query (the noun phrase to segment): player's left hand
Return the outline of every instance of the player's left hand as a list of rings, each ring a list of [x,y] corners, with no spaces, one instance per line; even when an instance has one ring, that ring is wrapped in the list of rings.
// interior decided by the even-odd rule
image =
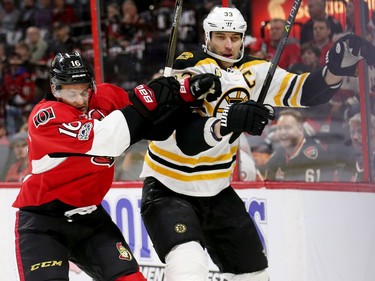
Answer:
[[[206,74],[200,74],[181,80],[180,83],[181,83],[180,94],[182,98],[185,102],[192,102],[196,100],[205,99],[208,101],[213,101],[217,99],[221,94],[221,84],[219,78],[213,74],[208,73]]]
[[[356,76],[357,65],[360,60],[365,59],[368,65],[375,65],[375,46],[363,38],[357,35],[353,34],[348,34],[337,40],[326,55],[326,63],[327,67],[334,75],[341,76]]]

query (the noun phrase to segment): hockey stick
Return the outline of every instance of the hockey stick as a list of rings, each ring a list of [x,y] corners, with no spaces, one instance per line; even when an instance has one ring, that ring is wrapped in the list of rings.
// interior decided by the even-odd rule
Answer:
[[[294,0],[292,7],[285,25],[284,30],[274,56],[271,61],[270,66],[257,101],[258,104],[263,104],[269,89],[272,80],[276,69],[285,46],[295,19],[300,6],[302,0]]]
[[[176,0],[175,7],[174,17],[173,21],[170,35],[169,40],[167,52],[166,61],[164,71],[164,76],[171,76],[172,74],[172,68],[174,60],[176,50],[177,42],[177,34],[181,13],[182,8],[183,0]]]

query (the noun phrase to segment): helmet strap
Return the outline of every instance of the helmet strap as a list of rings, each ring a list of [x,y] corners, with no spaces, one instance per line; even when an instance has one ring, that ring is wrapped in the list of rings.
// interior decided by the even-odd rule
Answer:
[[[209,55],[219,60],[231,63],[235,63],[239,61],[243,58],[244,54],[244,44],[242,44],[242,48],[240,57],[237,59],[232,59],[219,55],[215,53],[214,53],[208,49],[208,45],[206,42],[206,44],[202,46],[204,51],[205,52]]]

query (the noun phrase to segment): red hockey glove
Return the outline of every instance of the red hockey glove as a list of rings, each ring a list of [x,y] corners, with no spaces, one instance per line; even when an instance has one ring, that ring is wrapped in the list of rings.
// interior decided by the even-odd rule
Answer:
[[[134,88],[133,91],[129,91],[128,94],[129,94],[129,98],[133,105],[143,116],[148,117],[150,116],[151,112],[157,108],[158,104],[154,91],[146,85],[142,84]]]

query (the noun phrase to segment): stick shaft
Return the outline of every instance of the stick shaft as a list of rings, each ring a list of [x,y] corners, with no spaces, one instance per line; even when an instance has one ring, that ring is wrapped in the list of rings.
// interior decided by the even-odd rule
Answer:
[[[177,40],[178,38],[177,33],[180,19],[183,1],[184,0],[176,0],[175,5],[174,17],[169,38],[166,60],[164,71],[164,76],[171,76],[172,74],[172,68],[174,60],[177,44]]]
[[[272,80],[276,69],[285,46],[295,19],[300,6],[302,0],[294,0],[292,7],[285,25],[285,27],[279,43],[274,56],[271,61],[269,70],[268,71],[260,93],[260,94],[256,103],[263,104],[269,89]]]

